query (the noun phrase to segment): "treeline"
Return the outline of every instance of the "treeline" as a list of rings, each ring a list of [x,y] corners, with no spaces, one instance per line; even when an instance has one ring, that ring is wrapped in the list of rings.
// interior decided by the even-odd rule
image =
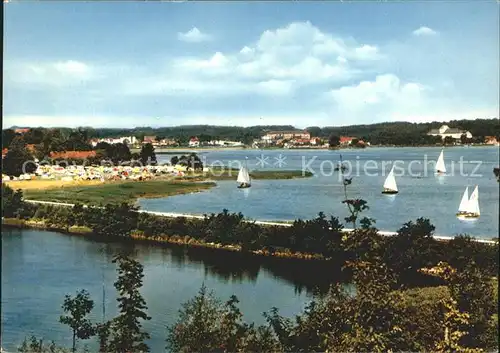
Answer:
[[[347,236],[339,219],[334,217],[327,218],[321,212],[317,218],[310,220],[297,220],[289,227],[259,225],[245,219],[241,213],[231,213],[226,210],[218,214],[205,215],[204,219],[194,219],[181,217],[173,218],[157,216],[151,214],[138,212],[136,208],[127,204],[107,204],[102,207],[84,207],[80,205],[69,207],[27,203],[22,201],[22,194],[20,190],[15,192],[7,186],[2,185],[2,215],[7,218],[31,219],[43,221],[45,225],[68,231],[73,227],[85,227],[91,230],[95,235],[107,238],[130,238],[137,235],[159,241],[167,241],[192,245],[200,245],[214,243],[224,246],[237,246],[241,251],[284,256],[320,259],[330,261],[333,266],[340,266],[347,261],[363,260],[367,252],[377,255],[387,266],[395,271],[400,284],[414,284],[426,278],[417,272],[419,268],[433,266],[443,260],[458,269],[464,268],[472,259],[482,271],[492,276],[497,273],[499,264],[498,247],[475,241],[467,235],[460,235],[447,242],[435,240],[432,236],[435,228],[427,219],[419,219],[405,223],[393,237],[385,237],[379,234],[377,229],[366,219],[361,220],[361,226]]]
[[[442,138],[426,135],[432,129],[436,129],[445,124],[452,128],[456,128],[470,132],[473,137],[471,142],[482,143],[485,136],[495,136],[498,140],[500,137],[500,122],[498,118],[493,119],[461,120],[454,120],[447,122],[414,123],[404,122],[391,122],[363,125],[355,125],[340,127],[311,127],[307,128],[311,135],[326,138],[332,135],[343,136],[354,136],[362,139],[374,145],[420,145],[440,143]]]
[[[102,138],[124,136],[135,136],[141,140],[146,136],[160,136],[164,138],[174,139],[185,145],[191,137],[196,136],[202,141],[206,141],[222,139],[228,140],[241,141],[246,144],[251,144],[253,140],[260,139],[267,131],[274,131],[295,130],[292,125],[267,125],[246,127],[230,126],[196,125],[184,125],[186,126],[164,127],[156,128],[146,127],[123,129],[82,127],[77,129],[61,128],[54,129],[34,128],[25,134],[27,144],[38,144],[48,139],[43,136],[49,136],[48,140],[53,141],[52,151],[79,148],[89,148],[78,141],[87,141],[91,138]],[[434,144],[442,142],[439,137],[427,136],[429,130],[439,128],[443,123],[453,128],[470,131],[473,136],[472,142],[482,143],[485,136],[494,136],[500,140],[500,123],[498,118],[493,119],[453,120],[446,122],[414,123],[404,122],[389,122],[365,125],[356,125],[337,127],[321,127],[313,126],[306,128],[312,137],[319,137],[327,140],[331,135],[340,136],[353,136],[375,145],[417,145]],[[2,132],[3,148],[7,147],[15,134],[13,129],[7,129]]]
[[[480,352],[498,349],[498,296],[492,276],[496,276],[498,269],[498,246],[478,243],[466,236],[459,236],[446,243],[434,240],[431,236],[434,229],[428,220],[420,219],[405,224],[394,237],[380,237],[368,218],[358,219],[367,204],[361,200],[346,200],[352,215],[345,221],[353,223],[355,230],[351,233],[341,232],[342,226],[337,218],[326,219],[324,215],[309,221],[296,221],[292,227],[263,227],[244,221],[243,215],[224,212],[207,216],[203,219],[165,218],[144,214],[125,204],[95,208],[78,205],[71,208],[35,205],[24,202],[20,191],[14,191],[2,185],[2,215],[7,218],[38,219],[67,230],[71,227],[89,227],[98,236],[111,239],[128,238],[138,231],[149,236],[185,238],[187,244],[198,241],[240,245],[243,251],[266,247],[271,251],[278,251],[277,247],[287,247],[291,251],[318,252],[335,266],[347,271],[354,287],[348,291],[345,286],[333,285],[327,295],[314,298],[301,314],[292,319],[281,316],[276,307],[264,314],[268,324],[258,326],[246,323],[238,307],[238,300],[234,295],[224,304],[203,286],[197,295],[182,306],[177,321],[167,330],[167,349],[176,352],[286,352],[295,351],[392,352],[421,351],[448,352]],[[60,322],[68,324],[73,333],[73,351],[77,340],[98,336],[101,352],[148,352],[147,341],[149,336],[142,328],[142,322],[149,319],[146,303],[139,291],[142,285],[142,265],[129,258],[120,256],[114,259],[119,264],[116,286],[120,313],[116,318],[104,323],[93,324],[86,318],[94,306],[86,291],[79,291],[75,297],[67,296],[62,307],[65,313]],[[419,276],[438,279],[422,281],[427,284],[432,282],[441,286],[409,289],[408,281]],[[23,348],[31,348],[27,341]]]

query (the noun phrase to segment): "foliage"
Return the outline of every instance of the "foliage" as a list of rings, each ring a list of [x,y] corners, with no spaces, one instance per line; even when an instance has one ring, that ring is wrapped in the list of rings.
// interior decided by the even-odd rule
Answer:
[[[415,223],[411,221],[406,223],[398,230],[396,235],[388,238],[385,242],[384,260],[391,269],[405,282],[414,280],[419,273],[418,270],[423,267],[429,267],[437,264],[436,259],[438,259],[437,248],[437,241],[432,237],[435,227],[431,225],[428,219],[418,218]]]
[[[155,154],[153,145],[151,143],[147,143],[142,146],[139,156],[140,156],[140,162],[144,165],[152,164],[156,164],[157,159],[156,158],[156,154]]]
[[[149,334],[142,329],[142,321],[151,319],[146,312],[147,308],[146,303],[139,290],[142,286],[143,282],[143,267],[138,261],[122,255],[118,255],[113,259],[113,263],[118,263],[118,278],[114,285],[119,295],[117,299],[120,313],[111,323],[111,332],[108,347],[111,351],[119,353],[136,352],[149,352],[149,347],[144,341],[150,338]]]
[[[196,153],[191,153],[188,155],[183,155],[180,157],[175,157],[177,156],[172,157],[171,161],[172,165],[176,165],[177,164],[181,166],[184,166],[193,170],[199,170],[203,169],[203,163],[199,157]]]
[[[129,148],[126,144],[122,143],[111,144],[104,142],[100,142],[95,146],[95,150],[99,152],[97,160],[93,161],[95,163],[99,161],[100,162],[104,160],[109,160],[116,164],[129,161],[133,158]]]
[[[44,345],[43,339],[39,339],[35,336],[31,336],[29,340],[25,338],[22,344],[18,348],[18,353],[67,353],[69,352],[66,348],[58,347],[52,340],[48,345]]]
[[[17,217],[19,213],[22,209],[24,205],[23,200],[23,194],[21,190],[15,191],[8,186],[2,182],[1,188],[2,192],[1,191],[2,201],[2,217]]]
[[[182,305],[177,322],[168,328],[167,349],[176,352],[233,352],[256,351],[276,351],[277,341],[270,330],[263,326],[255,328],[254,325],[248,325],[242,322],[242,315],[237,306],[238,300],[234,295],[224,304],[202,285],[197,295]]]
[[[337,135],[333,133],[329,136],[328,141],[330,147],[335,147],[339,145],[340,143],[340,137]]]
[[[36,170],[36,166],[32,155],[26,147],[26,143],[22,137],[18,136],[13,139],[8,149],[8,151],[2,161],[2,173],[11,176],[18,176],[25,173],[32,173]]]
[[[94,302],[90,298],[89,292],[82,290],[74,297],[66,295],[62,307],[64,312],[70,314],[65,316],[60,316],[60,322],[69,326],[72,330],[72,351],[76,352],[76,339],[87,339],[94,335],[95,330],[90,320],[85,317],[90,313],[94,306]]]

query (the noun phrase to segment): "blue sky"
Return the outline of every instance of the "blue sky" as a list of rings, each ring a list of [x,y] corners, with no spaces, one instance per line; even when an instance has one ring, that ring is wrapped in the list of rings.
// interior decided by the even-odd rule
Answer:
[[[68,126],[123,127],[199,124],[233,125],[290,124],[298,127],[343,125],[389,121],[426,121],[499,116],[499,24],[498,5],[495,1],[443,2],[290,2],[26,2],[12,0],[4,6],[4,126]]]

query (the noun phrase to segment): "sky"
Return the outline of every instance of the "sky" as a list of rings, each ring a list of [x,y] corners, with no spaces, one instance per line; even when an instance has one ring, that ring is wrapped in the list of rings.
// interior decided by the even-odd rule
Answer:
[[[328,1],[193,2],[187,1],[165,2],[35,2],[11,0],[4,7],[3,126],[83,126],[129,128],[145,126],[155,127],[198,124],[247,126],[276,124],[293,125],[299,128],[310,126],[337,126],[392,121],[408,121],[417,122],[499,117],[499,2],[493,1],[332,2]]]

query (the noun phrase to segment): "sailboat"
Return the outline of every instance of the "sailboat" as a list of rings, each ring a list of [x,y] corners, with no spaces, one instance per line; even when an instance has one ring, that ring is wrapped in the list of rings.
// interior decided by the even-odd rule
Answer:
[[[246,164],[245,167],[241,167],[238,174],[237,181],[240,185],[239,184],[238,188],[247,188],[251,187],[251,182],[249,173]]]
[[[435,169],[437,174],[442,174],[446,173],[446,167],[444,161],[444,150],[441,150],[441,152],[438,158]]]
[[[467,212],[467,208],[469,200],[468,187],[466,187],[459,206],[457,214],[457,217],[464,216]]]
[[[480,217],[479,198],[478,187],[477,184],[470,197],[465,204],[464,199],[465,193],[463,197],[459,207],[459,211],[456,216],[461,219],[475,219]],[[468,192],[467,188],[465,192]]]
[[[382,192],[384,194],[397,194],[398,190],[396,182],[394,175],[394,166],[393,166],[384,183],[383,188],[384,188]]]

